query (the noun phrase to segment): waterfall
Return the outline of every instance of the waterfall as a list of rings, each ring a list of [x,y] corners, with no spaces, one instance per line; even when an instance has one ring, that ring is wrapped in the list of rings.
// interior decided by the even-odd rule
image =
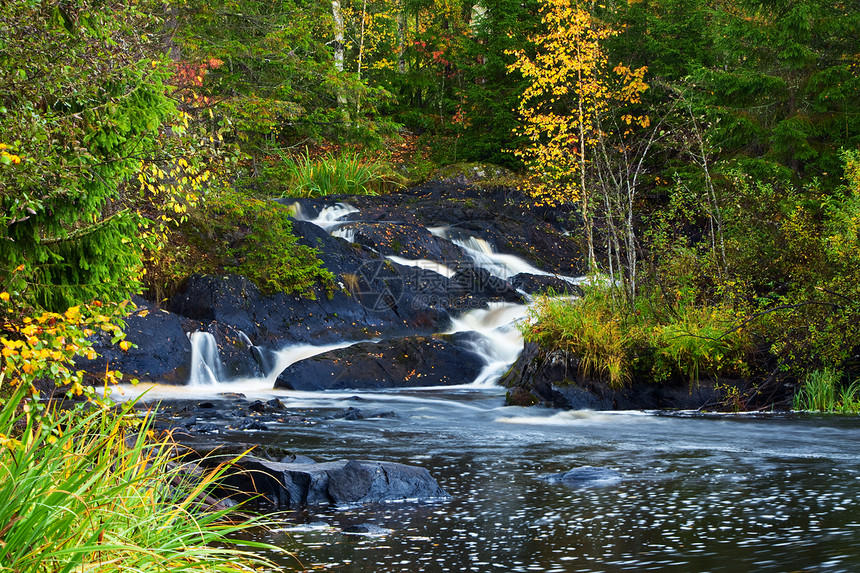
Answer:
[[[312,223],[331,233],[334,229],[345,222],[341,219],[350,214],[358,211],[358,209],[344,202],[340,202],[333,205],[323,208],[315,218],[311,218],[303,212],[300,205],[296,204],[294,212],[294,218]]]
[[[446,227],[429,228],[430,232],[459,246],[472,260],[476,267],[487,270],[491,274],[506,281],[518,274],[525,274],[557,277],[573,285],[577,285],[586,281],[588,277],[571,277],[543,271],[533,266],[523,259],[514,255],[499,253],[486,240]]]
[[[523,338],[517,326],[518,322],[525,318],[528,308],[520,303],[489,303],[489,308],[472,310],[454,319],[450,333],[469,331],[473,331],[479,334],[478,338],[471,342],[472,350],[481,356],[486,364],[479,375],[471,384],[482,386],[492,386],[518,357],[523,348]]]
[[[407,259],[397,256],[389,255],[386,258],[397,264],[404,266],[411,266],[419,268],[423,270],[428,270],[449,278],[453,277],[457,273],[448,267],[440,263],[426,259]]]
[[[189,334],[192,349],[191,362],[191,370],[188,383],[189,386],[217,385],[224,380],[223,367],[219,357],[217,345],[214,337],[211,333],[203,331],[197,331]]]

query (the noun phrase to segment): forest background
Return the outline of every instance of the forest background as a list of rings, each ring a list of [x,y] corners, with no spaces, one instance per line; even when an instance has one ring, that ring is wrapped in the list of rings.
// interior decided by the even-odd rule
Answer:
[[[10,0],[4,4],[0,32],[0,280],[5,371],[9,380],[31,379],[38,369],[24,350],[49,348],[26,326],[42,313],[78,325],[140,291],[156,301],[170,295],[190,272],[241,271],[269,290],[299,291],[332,277],[289,234],[289,219],[268,207],[265,197],[329,192],[332,188],[306,179],[312,170],[353,164],[368,176],[355,192],[380,192],[425,179],[439,165],[484,161],[508,167],[514,174],[498,184],[519,186],[532,196],[526,204],[549,204],[568,211],[579,228],[590,270],[613,279],[587,291],[581,305],[538,304],[525,335],[543,346],[582,354],[589,375],[617,386],[637,376],[660,381],[673,378],[740,377],[755,381],[756,392],[778,383],[824,380],[842,408],[858,402],[860,303],[860,10],[854,1],[790,0],[643,0],[638,2],[389,0],[214,0],[143,0],[136,2]],[[194,243],[188,225],[242,231],[215,251]],[[83,343],[55,359],[86,351]]]

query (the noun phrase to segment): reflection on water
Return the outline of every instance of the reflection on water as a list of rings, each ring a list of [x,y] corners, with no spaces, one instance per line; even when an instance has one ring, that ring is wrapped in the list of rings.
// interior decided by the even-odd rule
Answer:
[[[295,557],[275,555],[287,572],[319,568],[350,572],[485,571],[860,571],[860,419],[834,417],[661,415],[652,413],[559,412],[541,409],[503,408],[499,388],[350,394],[319,394],[269,390],[264,397],[279,396],[290,410],[323,417],[350,404],[366,411],[396,410],[397,419],[325,420],[315,425],[274,427],[251,438],[325,461],[347,458],[380,459],[424,466],[454,498],[450,501],[424,504],[400,503],[342,509],[327,507],[280,513],[275,531],[256,531],[255,536],[295,552]],[[609,468],[622,473],[623,480],[612,485],[575,488],[546,482],[537,477],[585,465]],[[371,524],[394,531],[386,536],[346,535],[340,530],[354,524]],[[248,434],[226,432],[223,439],[249,440]]]

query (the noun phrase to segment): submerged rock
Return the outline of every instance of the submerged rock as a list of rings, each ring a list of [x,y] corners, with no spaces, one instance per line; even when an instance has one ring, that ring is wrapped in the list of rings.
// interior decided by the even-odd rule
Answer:
[[[376,525],[364,523],[365,524],[356,524],[348,526],[342,529],[342,533],[349,535],[380,536],[390,535],[393,531],[392,529],[384,528]]]
[[[282,508],[324,504],[341,505],[407,500],[430,500],[449,499],[448,495],[424,468],[390,462],[347,460],[312,464],[271,462],[250,456],[244,456],[235,463],[236,471],[231,471],[224,481],[228,491],[246,498],[260,495],[275,507]]]
[[[539,477],[542,480],[552,484],[561,483],[575,487],[601,485],[608,485],[616,483],[622,480],[622,474],[612,469],[590,466],[581,466],[562,473],[552,474]]]

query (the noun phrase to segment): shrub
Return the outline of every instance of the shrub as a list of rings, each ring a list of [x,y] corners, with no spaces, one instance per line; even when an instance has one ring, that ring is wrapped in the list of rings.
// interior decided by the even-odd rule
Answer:
[[[605,381],[612,388],[620,387],[635,375],[660,382],[683,377],[694,385],[704,373],[712,377],[747,373],[747,356],[753,345],[745,329],[735,328],[736,318],[731,309],[717,306],[706,307],[676,303],[669,308],[654,301],[641,301],[634,311],[629,308],[620,296],[612,297],[613,286],[598,286],[587,288],[582,298],[576,300],[555,298],[551,295],[539,298],[529,311],[529,320],[520,326],[526,340],[536,342],[545,349],[569,352],[579,359],[581,374]]]
[[[241,274],[252,280],[264,292],[270,294],[277,292],[300,293],[314,297],[313,287],[319,283],[330,289],[335,277],[324,268],[314,249],[299,243],[293,233],[289,208],[269,200],[255,198],[232,191],[221,191],[206,198],[199,207],[189,211],[188,218],[171,236],[170,246],[147,270],[147,286],[152,297],[159,298],[171,294],[186,277],[193,273],[212,274],[231,272]]]
[[[745,329],[735,329],[737,319],[731,309],[719,306],[705,307],[684,306],[671,322],[654,326],[648,341],[653,350],[652,375],[659,380],[664,380],[676,375],[684,376],[691,384],[698,382],[703,373],[715,378],[726,374],[741,375],[748,373],[747,355],[753,345]]]
[[[630,332],[613,306],[608,291],[600,289],[590,289],[583,298],[575,300],[568,298],[555,298],[552,293],[542,297],[529,309],[528,320],[520,325],[526,341],[538,343],[541,347],[573,353],[580,358],[580,370],[583,375],[605,380],[611,387],[621,387],[630,377],[630,364],[628,352],[632,344]]]

